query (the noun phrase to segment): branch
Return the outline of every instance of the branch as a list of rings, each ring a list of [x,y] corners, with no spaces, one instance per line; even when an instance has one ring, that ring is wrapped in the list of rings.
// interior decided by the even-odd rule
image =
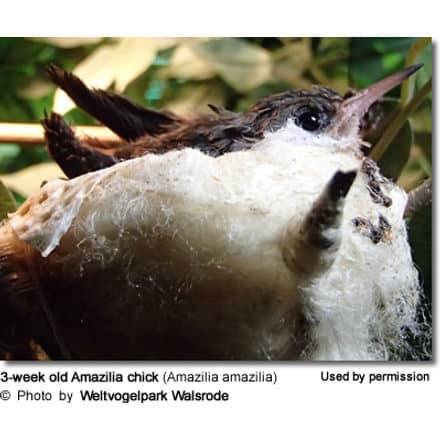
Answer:
[[[382,135],[379,141],[374,146],[371,152],[370,156],[374,161],[378,162],[385,152],[390,144],[411,114],[416,110],[423,101],[426,95],[430,94],[432,87],[432,77],[418,92],[405,107],[398,112]]]
[[[408,218],[414,215],[418,211],[429,204],[432,200],[432,179],[428,178],[420,185],[411,191],[410,191],[408,195],[408,199],[404,214],[404,218]]]
[[[43,129],[40,124],[22,123],[0,123],[0,143],[13,143],[35,145],[46,143]],[[120,144],[122,141],[117,135],[105,127],[97,126],[76,126],[75,130],[82,138],[83,136],[94,138],[105,144],[112,144],[110,145]]]

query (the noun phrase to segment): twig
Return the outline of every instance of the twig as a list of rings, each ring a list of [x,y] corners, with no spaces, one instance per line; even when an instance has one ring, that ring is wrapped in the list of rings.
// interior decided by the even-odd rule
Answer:
[[[424,99],[432,89],[432,77],[418,92],[405,107],[398,112],[377,143],[373,148],[370,157],[377,162],[378,162],[385,152],[390,144],[411,114],[417,109]]]
[[[413,190],[408,194],[408,199],[404,214],[404,218],[408,218],[414,215],[418,211],[429,204],[432,200],[432,179],[428,178],[420,185]]]
[[[427,45],[431,44],[431,38],[417,38],[415,42],[412,45],[410,49],[405,63],[405,67],[408,67],[416,63],[417,60]],[[401,89],[401,94],[400,105],[403,107],[408,104],[411,98],[412,98],[415,80],[415,75],[403,82]]]
[[[44,132],[42,126],[39,124],[23,123],[0,123],[0,143],[13,143],[34,145],[43,144],[45,143]],[[80,137],[85,136],[98,139],[101,143],[114,145],[121,143],[121,139],[111,131],[105,127],[95,126],[78,126],[74,128]]]

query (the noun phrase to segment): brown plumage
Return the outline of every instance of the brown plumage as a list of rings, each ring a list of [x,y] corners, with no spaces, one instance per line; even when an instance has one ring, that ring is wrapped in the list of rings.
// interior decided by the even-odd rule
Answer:
[[[117,162],[150,153],[160,154],[170,150],[189,147],[198,149],[209,155],[216,157],[226,153],[250,148],[254,143],[263,138],[264,131],[274,131],[280,128],[296,113],[301,114],[311,107],[325,116],[322,129],[326,126],[343,100],[336,92],[324,87],[316,87],[310,91],[289,91],[262,99],[247,112],[235,113],[212,105],[213,114],[186,119],[167,111],[160,111],[143,108],[124,97],[108,91],[89,89],[78,77],[51,64],[47,71],[49,78],[67,93],[78,106],[109,128],[126,141],[120,148],[110,152],[105,152],[94,149],[91,143],[80,141],[60,115],[54,113],[42,121],[45,131],[49,152],[68,177],[74,177],[92,171],[110,166]]]
[[[50,117],[45,117],[42,122],[49,151],[52,157],[59,165],[65,173],[67,177],[72,178],[91,171],[95,171],[112,165],[117,163],[117,159],[110,155],[101,152],[93,146],[84,141],[80,141],[75,135],[72,129],[62,117],[56,113],[52,113]]]
[[[122,138],[128,141],[134,140],[144,135],[149,135],[154,136],[165,132],[182,124],[185,121],[170,112],[146,109],[132,102],[124,97],[109,91],[88,89],[82,81],[72,73],[67,72],[60,68],[52,64],[47,69],[47,75],[53,82],[68,94],[77,105],[79,107],[108,127]]]

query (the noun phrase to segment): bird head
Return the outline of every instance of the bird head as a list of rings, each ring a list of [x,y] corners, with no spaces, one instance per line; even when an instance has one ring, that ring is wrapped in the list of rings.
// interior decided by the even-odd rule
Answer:
[[[287,128],[289,132],[300,143],[310,145],[317,144],[322,145],[323,141],[330,145],[334,143],[339,146],[352,145],[358,147],[360,139],[360,128],[363,117],[373,104],[423,66],[418,64],[409,67],[382,80],[360,91],[350,92],[343,96],[328,88],[320,86],[315,86],[310,90],[289,91],[264,98],[251,108],[251,112],[257,115],[265,126],[266,130],[273,133]]]

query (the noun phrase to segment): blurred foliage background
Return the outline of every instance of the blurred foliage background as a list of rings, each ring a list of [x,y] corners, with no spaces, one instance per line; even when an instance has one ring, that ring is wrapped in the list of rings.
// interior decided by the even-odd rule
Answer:
[[[431,175],[432,153],[432,103],[430,80],[432,73],[432,47],[430,38],[175,38],[0,38],[0,122],[38,122],[46,111],[54,110],[65,115],[72,124],[96,124],[90,117],[74,107],[71,101],[45,78],[44,69],[51,62],[74,72],[90,86],[115,90],[148,107],[169,109],[180,114],[209,111],[208,103],[220,105],[234,111],[243,111],[261,97],[294,88],[306,88],[317,83],[330,87],[343,94],[350,88],[363,88],[408,65],[420,62],[425,65],[405,85],[392,91],[377,111],[386,113],[385,122],[366,140],[381,147],[371,152],[384,173],[409,191]],[[18,204],[38,189],[42,181],[64,175],[50,159],[43,145],[22,145],[2,142],[0,138],[0,211],[0,218],[12,210],[6,187],[10,190]],[[431,280],[431,206],[409,219],[410,239],[428,301],[424,313],[430,316]]]
[[[72,124],[95,124],[89,116],[75,108],[63,92],[59,91],[44,77],[44,68],[52,62],[68,70],[72,70],[89,85],[123,93],[142,105],[155,108],[166,108],[181,114],[209,112],[208,103],[217,104],[236,111],[243,111],[263,96],[293,88],[305,88],[317,83],[331,87],[343,95],[349,87],[362,88],[402,68],[409,63],[421,62],[425,65],[416,75],[412,90],[405,90],[406,100],[423,87],[432,75],[432,47],[428,38],[262,38],[0,38],[0,122],[38,122],[46,111],[54,110],[67,116]],[[398,147],[384,155],[382,166],[384,173],[397,180],[405,189],[410,190],[431,174],[431,96],[429,93],[411,117],[412,132],[407,126],[396,137]],[[0,178],[13,190],[19,203],[39,186],[38,179],[44,180],[62,174],[55,164],[43,167],[50,159],[43,145],[35,146],[1,143],[0,148]],[[397,88],[389,95],[399,99],[400,92]],[[388,107],[395,110],[397,100]]]

